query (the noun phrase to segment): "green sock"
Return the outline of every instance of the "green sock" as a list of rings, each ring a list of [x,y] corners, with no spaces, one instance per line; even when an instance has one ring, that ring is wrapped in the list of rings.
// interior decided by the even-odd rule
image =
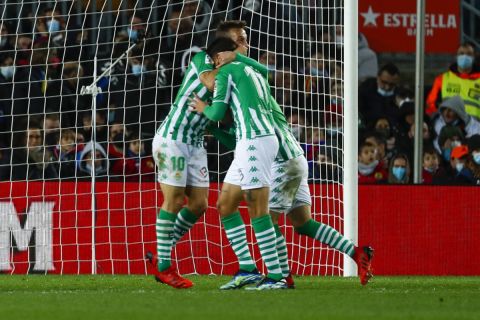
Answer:
[[[283,278],[282,275],[282,271],[280,267],[276,245],[276,239],[275,230],[269,213],[262,216],[257,218],[251,219],[260,252],[268,272],[268,277],[275,280],[279,280]]]
[[[288,263],[288,253],[286,243],[284,237],[279,228],[278,224],[274,224],[274,226],[276,237],[276,245],[280,266],[280,267],[282,271],[282,275],[285,279],[290,273],[290,271]]]
[[[247,242],[245,225],[238,211],[230,215],[221,219],[226,232],[227,237],[230,243],[233,250],[236,255],[239,262],[239,268],[246,271],[250,272],[254,271],[256,267],[251,256]]]
[[[354,243],[345,237],[333,228],[325,224],[316,221],[311,219],[303,225],[297,228],[296,229],[297,233],[302,234],[315,239],[352,257],[354,253]]]
[[[191,212],[187,207],[183,207],[179,213],[176,218],[173,229],[173,234],[172,245],[175,245],[183,236],[186,233],[191,229],[198,219],[198,217]]]
[[[172,239],[171,235],[173,231],[174,222],[176,218],[176,214],[171,213],[166,211],[162,209],[157,216],[156,223],[157,246],[158,264],[158,270],[163,271],[167,269],[171,266],[171,259]]]

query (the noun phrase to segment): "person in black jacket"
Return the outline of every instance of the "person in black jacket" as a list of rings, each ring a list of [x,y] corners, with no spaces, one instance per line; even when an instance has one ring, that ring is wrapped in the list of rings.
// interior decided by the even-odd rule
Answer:
[[[377,77],[368,79],[360,85],[359,90],[358,105],[359,103],[359,111],[363,116],[368,125],[366,126],[372,125],[372,122],[381,117],[387,117],[392,125],[396,126],[399,116],[399,109],[395,104],[395,89],[399,83],[400,79],[400,71],[394,64],[388,63],[379,70]]]

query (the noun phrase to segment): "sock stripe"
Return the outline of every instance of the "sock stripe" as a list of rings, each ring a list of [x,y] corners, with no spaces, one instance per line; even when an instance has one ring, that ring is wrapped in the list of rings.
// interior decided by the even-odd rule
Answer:
[[[178,217],[178,222],[180,222],[180,224],[185,226],[189,228],[193,226],[194,224],[195,223],[191,223],[183,218],[181,214],[179,214]]]

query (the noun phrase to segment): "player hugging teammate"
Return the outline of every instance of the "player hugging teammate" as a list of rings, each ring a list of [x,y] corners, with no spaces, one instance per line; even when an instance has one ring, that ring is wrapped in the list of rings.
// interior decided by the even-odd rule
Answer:
[[[203,135],[207,127],[223,143],[235,150],[235,157],[226,175],[218,201],[217,208],[230,243],[239,261],[239,270],[229,282],[219,289],[237,289],[250,284],[247,289],[262,290],[294,288],[294,283],[289,271],[286,243],[278,227],[278,214],[285,213],[297,232],[318,240],[352,257],[358,264],[361,283],[366,284],[371,276],[371,262],[374,252],[369,246],[357,247],[333,228],[312,219],[310,209],[311,200],[307,182],[308,168],[302,149],[291,133],[283,112],[270,93],[267,67],[247,57],[248,45],[244,21],[227,21],[220,24],[216,34],[217,38],[207,49],[194,56],[169,114],[158,130],[153,142],[153,153],[164,198],[161,210],[157,217],[157,260],[150,254],[149,259],[158,267],[157,280],[177,288],[187,288],[193,285],[191,281],[180,276],[170,261],[171,249],[184,233],[190,229],[207,208],[208,190],[208,175],[206,151],[203,147]],[[265,277],[259,273],[249,251],[244,223],[237,208],[244,198],[247,203],[248,211],[259,249],[268,272]],[[231,136],[208,123],[222,120],[228,109],[232,112],[235,135]],[[185,195],[188,200],[184,207]],[[209,98],[213,103],[207,105]]]

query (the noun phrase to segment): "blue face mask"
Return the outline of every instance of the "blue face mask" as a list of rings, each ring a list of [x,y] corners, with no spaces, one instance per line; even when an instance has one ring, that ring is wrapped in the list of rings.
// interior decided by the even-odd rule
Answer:
[[[135,30],[128,28],[127,31],[129,38],[132,41],[136,41],[138,38],[138,32],[139,31]]]
[[[12,79],[15,69],[15,66],[11,65],[13,66],[4,66],[0,67],[0,72],[5,79],[10,80]]]
[[[132,74],[134,74],[136,76],[140,76],[141,74],[144,70],[143,65],[139,64],[132,64],[131,66]]]
[[[450,161],[451,154],[451,150],[449,147],[448,149],[444,149],[442,152],[442,155],[445,161]]]
[[[394,95],[394,91],[393,90],[389,91],[387,91],[379,87],[377,90],[377,91],[381,96],[386,97],[390,97]]]
[[[473,154],[473,158],[474,162],[478,165],[480,165],[480,153],[475,153],[477,154]]]
[[[58,20],[52,19],[48,21],[47,22],[47,28],[49,33],[52,33],[60,31],[60,22]]]
[[[343,100],[342,98],[338,98],[334,97],[330,99],[332,100],[330,101],[332,105],[343,105]]]
[[[401,181],[405,177],[406,169],[403,167],[393,167],[392,172],[396,179]]]
[[[268,71],[273,72],[276,70],[276,65],[272,64],[271,64],[267,65],[267,67]]]
[[[315,76],[324,77],[328,77],[328,75],[324,70],[320,70],[316,68],[311,68],[310,71],[311,75]]]
[[[471,56],[463,54],[464,55],[458,55],[457,58],[457,64],[459,68],[464,69],[468,69],[472,67],[474,59]]]

